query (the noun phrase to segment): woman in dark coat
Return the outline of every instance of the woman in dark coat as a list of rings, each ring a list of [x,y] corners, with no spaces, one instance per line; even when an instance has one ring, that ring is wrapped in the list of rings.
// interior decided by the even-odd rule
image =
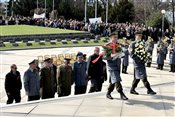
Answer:
[[[7,96],[8,97],[7,104],[9,104],[13,103],[14,99],[16,103],[19,103],[21,100],[21,96],[20,91],[22,87],[20,72],[18,70],[17,72],[17,67],[14,63],[11,67],[11,71],[6,75],[5,82],[5,88]]]

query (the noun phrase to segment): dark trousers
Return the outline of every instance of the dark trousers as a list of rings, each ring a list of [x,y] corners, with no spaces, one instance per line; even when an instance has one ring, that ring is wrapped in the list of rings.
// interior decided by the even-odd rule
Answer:
[[[81,94],[85,94],[86,92],[87,86],[75,86],[75,95]]]
[[[158,64],[158,68],[157,69],[163,70],[163,68],[164,64]]]
[[[60,92],[59,97],[68,96],[71,94],[71,89],[69,90],[65,90],[65,87],[60,87],[61,91],[61,94]]]
[[[150,88],[150,84],[147,79],[148,78],[144,78],[143,80],[142,78],[142,81],[144,85],[147,89],[148,91],[152,91],[151,86]],[[134,81],[133,79],[131,90],[135,90],[135,89],[137,86],[140,80],[141,79],[135,79],[134,77]]]
[[[89,93],[98,92],[100,92],[102,89],[102,83],[103,85],[102,81],[94,79],[93,80],[92,82],[91,80],[91,84],[94,85],[90,87]]]
[[[21,100],[21,96],[20,91],[13,91],[15,92],[10,92],[9,91],[10,95],[7,95],[8,99],[6,103],[8,104],[12,104],[15,99],[15,103],[19,103]]]
[[[175,65],[171,64],[170,67],[170,72],[175,72]]]
[[[124,92],[123,91],[123,90],[122,86],[120,82],[117,82],[113,84],[111,82],[109,85],[107,94],[110,94],[114,89],[116,86],[116,90],[120,93]]]
[[[127,67],[129,66],[124,66],[123,64],[122,69],[122,73],[126,73],[127,71]]]
[[[147,63],[147,67],[151,67],[151,62],[149,63]]]
[[[40,98],[40,96],[38,95],[34,96],[28,96],[28,101],[30,101],[39,100]]]

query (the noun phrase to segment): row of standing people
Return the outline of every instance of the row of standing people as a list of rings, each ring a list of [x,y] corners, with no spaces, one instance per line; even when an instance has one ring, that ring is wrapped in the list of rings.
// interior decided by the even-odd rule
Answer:
[[[157,69],[163,70],[164,63],[167,58],[167,54],[169,58],[170,71],[168,72],[173,72],[174,74],[175,70],[175,38],[173,39],[167,39],[170,40],[170,43],[168,43],[166,38],[162,40],[161,40],[158,42],[156,50],[157,50],[156,57],[157,57],[156,61],[157,65]],[[145,43],[145,48],[148,54],[148,56],[146,64],[147,67],[151,67],[153,54],[154,46],[154,42],[152,38],[150,37],[148,37],[148,39]],[[129,64],[129,44],[126,40],[125,38],[124,40],[123,51],[125,55],[123,60],[122,69],[122,73],[126,73],[127,75],[127,68]]]
[[[158,63],[157,69],[163,70],[165,60],[167,59],[167,55],[169,52],[169,58],[170,72],[173,72],[174,74],[175,70],[175,39],[171,39],[171,40],[170,44],[163,40],[161,40],[158,42],[157,49],[157,65]]]
[[[98,62],[92,66],[91,61],[86,62],[86,55],[81,52],[80,51],[77,55],[77,61],[71,66],[69,62],[70,60],[69,58],[65,58],[64,63],[58,67],[53,64],[53,59],[51,58],[44,60],[44,67],[40,69],[38,66],[37,60],[34,60],[29,63],[29,68],[25,71],[23,79],[24,88],[27,96],[28,96],[28,101],[39,100],[40,98],[44,99],[53,98],[55,97],[55,92],[57,92],[59,97],[63,96],[67,96],[71,94],[71,86],[74,82],[75,86],[75,90],[74,95],[82,94],[86,93],[88,81],[91,80],[91,87],[89,91],[90,94],[90,92],[101,91],[102,89],[102,84],[107,78],[106,66],[105,62],[103,62],[101,58],[99,62]],[[11,104],[15,100],[16,104],[17,103],[21,101],[21,94],[20,90],[22,89],[21,77],[19,71],[17,71],[17,67],[14,63],[11,67],[11,71],[6,75],[5,84],[5,88],[7,96],[8,97],[7,104]],[[98,56],[99,52],[100,52],[100,48],[96,47],[94,51],[94,54],[88,59],[93,59],[93,56]],[[95,69],[96,73],[92,71],[94,71]],[[99,76],[98,78],[95,76]],[[102,69],[97,69],[100,68]]]

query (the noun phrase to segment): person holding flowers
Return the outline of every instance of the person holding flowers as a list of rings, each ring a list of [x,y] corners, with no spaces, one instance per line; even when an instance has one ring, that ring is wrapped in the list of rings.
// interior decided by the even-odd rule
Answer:
[[[151,88],[150,84],[147,79],[147,76],[145,64],[147,60],[147,53],[146,49],[145,44],[141,39],[142,39],[142,33],[139,31],[135,33],[135,39],[136,39],[135,41],[131,43],[130,48],[130,54],[133,60],[134,70],[134,78],[130,92],[132,94],[139,95],[139,93],[135,91],[135,89],[137,86],[140,80],[142,80],[144,85],[147,89],[147,94],[151,94],[152,95],[156,94],[156,92],[154,92]]]
[[[113,32],[110,36],[110,42],[107,44],[102,46],[102,47],[104,50],[103,56],[107,61],[107,65],[110,75],[110,82],[106,96],[107,98],[112,99],[114,98],[111,96],[111,92],[114,90],[115,86],[117,90],[120,94],[121,99],[124,100],[128,100],[128,99],[123,92],[123,89],[121,83],[120,69],[121,65],[122,50],[121,46],[117,41],[117,35],[114,33]]]

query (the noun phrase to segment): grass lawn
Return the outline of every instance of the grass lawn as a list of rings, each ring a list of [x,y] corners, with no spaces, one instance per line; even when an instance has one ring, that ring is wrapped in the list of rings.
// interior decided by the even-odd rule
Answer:
[[[67,30],[63,29],[53,28],[43,27],[37,26],[21,25],[10,25],[8,26],[0,26],[0,34],[1,36],[16,35],[26,35],[41,34],[54,34],[69,33],[81,33],[82,31]]]
[[[56,45],[51,45],[50,42],[45,42],[44,41],[45,45],[39,45],[39,43],[37,42],[32,42],[32,46],[26,46],[26,43],[17,43],[20,45],[16,47],[13,47],[11,43],[7,43],[6,42],[5,47],[0,47],[1,52],[3,49],[4,51],[7,50],[15,50],[19,49],[17,50],[24,49],[29,49],[42,48],[40,49],[45,48],[51,48],[66,47],[73,47],[88,46],[93,46],[102,45],[106,43],[101,40],[100,39],[98,43],[94,43],[92,40],[90,41],[87,43],[83,43],[82,41],[78,41],[78,44],[74,44],[70,41],[66,41],[69,43],[67,44],[63,44],[60,42],[56,42]]]
[[[14,50],[29,49],[34,49],[38,48],[36,49],[48,48],[52,48],[67,47],[73,47],[88,46],[99,46],[107,43],[102,40],[104,40],[103,36],[99,41],[98,39],[98,43],[94,43],[94,42],[95,41],[91,40],[87,43],[83,43],[82,41],[78,41],[78,44],[73,44],[72,41],[67,41],[68,44],[62,44],[62,42],[56,42],[56,45],[51,45],[50,42],[45,42],[44,41],[45,45],[39,45],[39,43],[37,42],[32,42],[32,46],[26,46],[26,43],[17,43],[20,45],[16,47],[12,46],[12,45],[11,43],[7,43],[6,42],[5,47],[0,47],[1,52],[2,51],[10,50]],[[122,39],[119,39],[119,42],[122,43]]]

